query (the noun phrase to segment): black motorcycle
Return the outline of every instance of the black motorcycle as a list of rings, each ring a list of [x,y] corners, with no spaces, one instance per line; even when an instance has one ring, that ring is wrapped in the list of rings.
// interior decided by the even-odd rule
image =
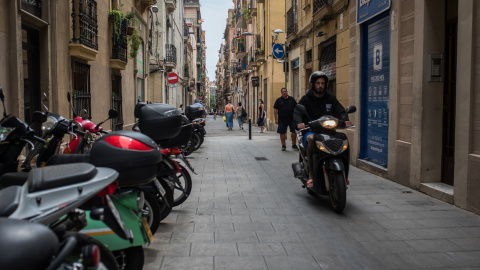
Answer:
[[[343,133],[338,132],[335,130],[345,128],[345,121],[336,118],[332,116],[327,115],[315,120],[308,122],[305,128],[301,130],[297,134],[297,140],[299,144],[299,162],[293,163],[292,167],[295,177],[300,179],[310,195],[329,195],[332,208],[335,212],[340,213],[344,210],[346,203],[346,192],[349,182],[348,178],[349,166],[349,146],[347,136]],[[307,148],[303,143],[303,138],[302,131],[310,131],[315,132],[314,139],[315,144],[312,161],[309,160],[307,153]],[[306,183],[309,178],[308,171],[309,162],[312,162],[313,168],[313,187],[307,187]],[[299,103],[294,110],[310,119],[305,107]],[[356,106],[348,106],[345,115],[356,111]]]

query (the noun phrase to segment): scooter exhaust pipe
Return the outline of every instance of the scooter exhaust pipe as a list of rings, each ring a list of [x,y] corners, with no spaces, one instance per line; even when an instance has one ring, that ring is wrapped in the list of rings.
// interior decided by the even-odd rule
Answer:
[[[296,163],[292,163],[292,169],[294,173],[294,177],[297,178],[301,178],[303,175],[303,171],[304,171],[301,163],[299,162],[294,162]]]

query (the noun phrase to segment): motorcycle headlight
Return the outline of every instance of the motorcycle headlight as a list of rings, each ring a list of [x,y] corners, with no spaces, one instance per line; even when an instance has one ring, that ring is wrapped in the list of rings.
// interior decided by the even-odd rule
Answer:
[[[0,141],[4,141],[7,137],[15,128],[7,127],[0,127]]]
[[[44,132],[48,132],[53,129],[58,122],[56,118],[49,116],[45,122],[43,123],[42,124],[42,131]]]
[[[338,124],[338,120],[336,118],[330,117],[322,117],[320,120],[322,127],[328,129],[332,129],[336,128]]]
[[[339,146],[338,144],[334,145],[330,148],[320,141],[316,141],[316,145],[318,149],[326,153],[330,154],[337,155],[344,152],[348,147],[348,140],[344,140],[343,143],[343,144],[339,149],[338,146]],[[335,149],[332,149],[333,148]]]

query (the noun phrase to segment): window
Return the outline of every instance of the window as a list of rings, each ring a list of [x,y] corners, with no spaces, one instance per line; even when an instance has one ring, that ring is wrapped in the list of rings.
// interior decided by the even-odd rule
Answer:
[[[336,95],[335,83],[334,81],[336,78],[336,36],[333,37],[326,41],[321,43],[319,46],[319,56],[320,54],[319,63],[319,69],[325,73],[329,78],[330,84],[329,82],[327,90]]]
[[[123,130],[123,123],[122,102],[122,97],[121,78],[123,78],[119,75],[112,75],[112,109],[115,109],[119,114],[117,118],[112,119],[112,131]]]
[[[86,109],[87,111],[88,118],[91,118],[91,105],[90,82],[90,65],[72,61],[72,96],[72,104],[78,116],[81,110]]]

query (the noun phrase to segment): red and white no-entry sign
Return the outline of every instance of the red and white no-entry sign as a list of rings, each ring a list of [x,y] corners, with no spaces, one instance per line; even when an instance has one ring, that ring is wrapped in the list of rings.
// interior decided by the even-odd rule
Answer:
[[[176,73],[172,72],[171,71],[168,75],[168,83],[171,84],[176,84],[178,81],[178,75]]]

